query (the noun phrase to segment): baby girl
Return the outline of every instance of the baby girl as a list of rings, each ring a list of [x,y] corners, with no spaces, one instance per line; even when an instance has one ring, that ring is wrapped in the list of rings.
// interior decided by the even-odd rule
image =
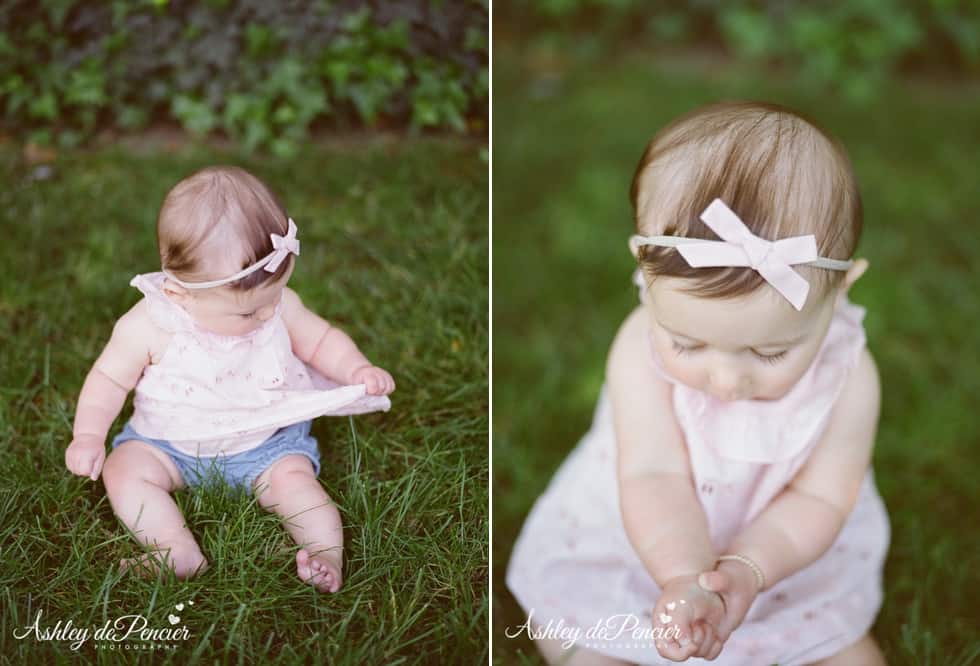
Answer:
[[[507,584],[526,611],[544,657],[569,664],[666,663],[702,658],[729,665],[883,664],[883,657],[869,631],[882,602],[882,571],[891,528],[870,467],[879,411],[880,389],[874,360],[865,345],[864,309],[848,301],[847,293],[869,264],[851,259],[862,229],[862,207],[854,174],[841,144],[803,117],[777,105],[731,102],[700,108],[666,126],[649,144],[634,175],[631,191],[637,234],[631,238],[641,303],[623,322],[612,346],[592,428],[562,465],[526,521],[509,563]],[[547,627],[564,629],[564,641],[548,637]]]
[[[345,333],[309,310],[287,285],[300,251],[296,225],[266,185],[239,167],[210,167],[193,174],[169,191],[158,217],[157,234],[163,272],[135,276],[131,283],[145,296],[115,323],[111,338],[87,376],[80,394],[66,464],[70,472],[96,480],[102,474],[112,510],[149,552],[120,564],[149,576],[169,567],[182,580],[208,568],[207,562],[171,495],[177,488],[198,486],[215,477],[255,493],[261,506],[287,519],[285,528],[300,547],[296,555],[297,575],[321,591],[335,592],[341,587],[343,534],[340,513],[319,482],[320,459],[316,440],[310,436],[310,419],[320,415],[352,414],[388,409],[395,385],[389,373],[371,363]],[[134,413],[106,456],[105,439],[128,394],[135,388]]]

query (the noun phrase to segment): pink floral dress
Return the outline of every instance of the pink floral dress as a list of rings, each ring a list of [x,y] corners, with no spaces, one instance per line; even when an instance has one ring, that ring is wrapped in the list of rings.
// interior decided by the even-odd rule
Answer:
[[[505,581],[520,604],[540,628],[579,628],[576,645],[640,664],[676,664],[660,657],[649,634],[652,609],[661,592],[628,542],[621,519],[616,478],[616,450],[610,402],[604,387],[599,397],[591,429],[568,456],[533,507],[512,552]],[[862,322],[866,310],[842,299],[817,357],[799,382],[781,400],[723,402],[671,379],[651,346],[650,370],[672,383],[675,413],[685,437],[698,496],[708,521],[711,541],[719,554],[774,499],[805,463],[826,426],[832,407],[866,342]],[[817,561],[760,594],[715,661],[693,658],[685,663],[740,666],[805,664],[833,655],[861,638],[870,628],[882,604],[882,572],[890,536],[889,520],[869,467],[856,504],[832,547]]]
[[[144,294],[152,322],[172,336],[158,363],[147,366],[135,389],[132,428],[145,437],[166,440],[182,452],[203,457],[239,453],[256,447],[282,427],[323,415],[348,415],[390,409],[388,397],[367,395],[364,384],[341,386],[318,373],[293,355],[289,335],[277,304],[273,317],[245,336],[222,336],[200,327],[187,312],[162,292],[163,273],[136,275],[130,283]]]

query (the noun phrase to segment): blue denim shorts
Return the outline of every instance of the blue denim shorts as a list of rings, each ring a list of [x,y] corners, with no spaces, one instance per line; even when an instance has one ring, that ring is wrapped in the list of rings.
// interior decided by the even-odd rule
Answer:
[[[167,453],[180,472],[187,486],[192,487],[203,485],[215,477],[230,486],[243,486],[251,496],[254,480],[280,458],[292,454],[301,454],[307,456],[313,464],[316,476],[320,471],[320,458],[316,439],[310,435],[311,421],[305,421],[281,428],[256,448],[236,454],[220,454],[214,457],[199,457],[185,453],[173,447],[169,441],[149,438],[139,434],[127,423],[122,431],[112,439],[112,449],[129,440],[138,440],[151,445]]]

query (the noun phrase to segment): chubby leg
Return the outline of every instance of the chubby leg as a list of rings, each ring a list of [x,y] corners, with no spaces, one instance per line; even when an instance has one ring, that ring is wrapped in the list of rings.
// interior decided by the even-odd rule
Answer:
[[[813,666],[886,666],[887,663],[879,647],[868,632],[858,641],[834,655],[813,664]]]
[[[293,454],[279,459],[257,477],[253,486],[261,506],[276,513],[284,519],[286,528],[293,539],[301,547],[296,556],[299,579],[314,585],[321,592],[337,592],[342,582],[343,531],[341,517],[336,506],[315,477],[313,465],[305,455]]]
[[[149,551],[146,555],[132,559],[125,559],[120,562],[123,569],[133,568],[142,575],[157,575],[161,564],[173,570],[178,578],[185,579],[205,570],[208,565],[170,493],[184,485],[178,469],[166,454],[141,441],[131,440],[121,444],[111,452],[105,462],[102,474],[108,498],[116,515]]]

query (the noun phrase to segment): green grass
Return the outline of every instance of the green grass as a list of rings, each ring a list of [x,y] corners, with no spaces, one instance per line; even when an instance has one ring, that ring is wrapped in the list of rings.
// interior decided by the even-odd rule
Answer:
[[[497,46],[494,72],[493,491],[493,653],[500,663],[539,662],[531,641],[505,639],[504,628],[520,626],[526,618],[503,584],[511,548],[530,506],[590,423],[608,347],[619,324],[636,302],[626,241],[632,231],[628,192],[630,178],[647,140],[668,121],[697,105],[731,97],[781,102],[811,115],[841,138],[851,154],[863,192],[866,226],[859,252],[872,267],[851,292],[851,299],[867,308],[866,329],[883,381],[883,407],[874,459],[878,487],[888,507],[893,534],[885,571],[885,604],[872,631],[892,664],[966,664],[980,658],[975,590],[979,589],[980,445],[980,323],[977,149],[980,144],[980,89],[975,85],[894,84],[868,108],[855,108],[811,88],[807,80],[689,56],[669,57],[629,51],[601,59],[579,59],[574,50]]]
[[[194,599],[180,614],[191,636],[167,653],[96,649],[91,638],[78,652],[89,662],[165,660],[171,663],[320,663],[341,664],[485,661],[488,649],[488,486],[487,166],[478,144],[444,140],[364,140],[308,145],[289,161],[249,158],[200,145],[166,150],[151,145],[137,150],[106,148],[61,154],[49,180],[33,180],[12,145],[1,146],[0,240],[0,467],[0,663],[65,663],[78,659],[65,642],[13,638],[43,608],[42,628],[70,621],[77,627],[99,626],[122,615],[143,614],[152,628],[164,627],[176,604]],[[278,520],[242,493],[216,489],[177,492],[177,501],[212,568],[193,581],[147,580],[118,573],[116,562],[141,550],[113,515],[102,485],[71,475],[63,464],[78,390],[116,321],[140,296],[128,283],[133,274],[160,270],[154,235],[155,216],[168,188],[196,168],[211,163],[237,163],[255,172],[279,192],[301,230],[302,254],[290,284],[311,308],[346,330],[373,361],[391,371],[398,385],[391,412],[313,422],[322,454],[321,482],[340,506],[346,530],[345,586],[336,595],[322,595],[296,579],[293,544]],[[127,406],[110,435],[116,434],[131,411]]]

